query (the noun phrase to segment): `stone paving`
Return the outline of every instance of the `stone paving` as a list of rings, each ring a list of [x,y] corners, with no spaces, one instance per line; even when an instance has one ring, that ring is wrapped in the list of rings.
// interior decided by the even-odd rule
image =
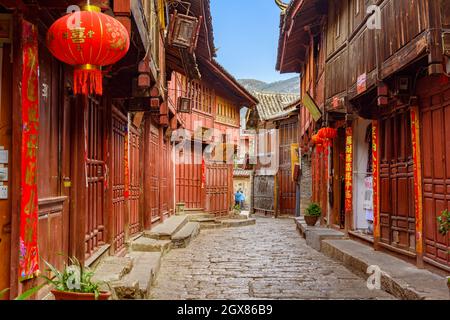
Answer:
[[[163,258],[161,269],[155,284],[151,291],[151,298],[163,300],[208,299],[236,299],[240,300],[253,299],[393,299],[393,297],[383,291],[367,289],[365,280],[355,275],[340,264],[309,247],[296,231],[294,220],[282,219],[258,218],[256,225],[247,227],[211,230],[202,230],[201,234],[185,249],[172,250]]]

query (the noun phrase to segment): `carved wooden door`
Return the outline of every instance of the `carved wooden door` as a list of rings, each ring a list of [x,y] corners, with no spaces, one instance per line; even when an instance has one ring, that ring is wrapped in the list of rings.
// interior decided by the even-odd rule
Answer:
[[[112,160],[111,176],[112,198],[112,230],[113,248],[114,252],[122,250],[125,244],[125,222],[126,208],[124,190],[125,192],[125,168],[124,164],[125,156],[125,137],[127,129],[127,116],[113,106],[112,109],[112,150],[111,154]]]
[[[411,135],[411,126],[410,113],[407,108],[399,107],[380,121],[380,212],[381,242],[395,249],[401,249],[400,253],[414,255],[415,249],[415,227],[414,182],[412,150]]]
[[[91,256],[98,248],[106,243],[105,216],[105,151],[104,139],[105,133],[104,129],[105,109],[103,105],[95,98],[89,96],[87,106],[85,123],[87,160],[86,161],[87,191],[87,214],[86,221],[85,250],[86,258]]]

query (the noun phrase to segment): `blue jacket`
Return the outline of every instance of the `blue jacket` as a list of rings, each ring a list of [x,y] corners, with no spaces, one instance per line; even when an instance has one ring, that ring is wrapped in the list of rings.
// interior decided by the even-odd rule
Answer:
[[[237,192],[235,195],[235,201],[242,202],[240,201],[245,201],[245,195],[243,193]]]

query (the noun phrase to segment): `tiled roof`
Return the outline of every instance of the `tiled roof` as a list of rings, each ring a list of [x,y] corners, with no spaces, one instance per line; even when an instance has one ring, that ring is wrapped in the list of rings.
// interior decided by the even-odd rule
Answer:
[[[250,177],[252,175],[253,171],[251,170],[238,169],[234,169],[233,175],[235,176],[233,177]]]
[[[257,106],[257,110],[261,121],[262,120],[270,120],[289,115],[292,111],[296,110],[296,105],[300,98],[300,96],[296,94],[277,93],[273,93],[259,92],[253,91],[251,94],[259,100],[259,104]]]

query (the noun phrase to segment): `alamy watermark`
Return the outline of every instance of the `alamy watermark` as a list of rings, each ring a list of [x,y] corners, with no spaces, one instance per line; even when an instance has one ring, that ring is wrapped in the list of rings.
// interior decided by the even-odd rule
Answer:
[[[370,265],[367,269],[366,273],[370,275],[368,278],[366,283],[369,290],[381,290],[381,283],[382,271],[380,267],[376,265]]]
[[[370,5],[367,9],[366,13],[370,15],[366,23],[367,29],[372,30],[381,30],[382,26],[381,9],[379,6],[375,5]]]

